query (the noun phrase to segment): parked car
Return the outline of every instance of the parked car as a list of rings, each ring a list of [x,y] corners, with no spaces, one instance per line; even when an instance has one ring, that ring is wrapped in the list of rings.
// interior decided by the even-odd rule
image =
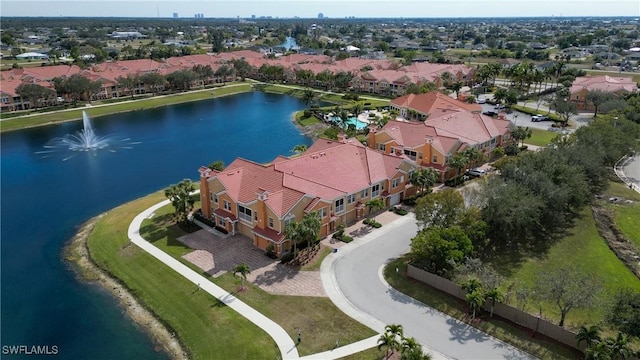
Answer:
[[[486,174],[486,170],[479,168],[473,168],[468,170],[467,170],[466,174],[471,176],[478,177],[484,176]]]
[[[491,117],[496,116],[499,114],[497,112],[491,111],[486,111],[482,113],[485,115],[489,116],[493,116]]]
[[[499,104],[495,105],[494,109],[501,110],[499,109],[504,109],[507,107],[503,104]]]
[[[477,104],[484,104],[486,103],[486,99],[481,98],[477,98],[476,101]]]
[[[546,121],[550,120],[550,118],[546,116],[542,115],[534,115],[531,120],[533,121],[531,122],[537,122]]]

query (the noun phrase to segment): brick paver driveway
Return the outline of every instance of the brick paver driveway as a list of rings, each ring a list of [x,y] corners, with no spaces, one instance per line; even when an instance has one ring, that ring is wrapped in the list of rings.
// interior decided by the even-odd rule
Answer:
[[[223,239],[216,236],[204,230],[202,230],[177,238],[180,242],[195,250],[182,257],[204,270],[208,274],[215,277],[230,271],[239,263],[246,263],[252,270],[246,279],[271,294],[305,296],[318,296],[323,297],[327,296],[323,287],[319,271],[303,271],[283,265],[278,262],[265,256],[264,251],[254,247],[250,239],[241,235],[237,235]]]

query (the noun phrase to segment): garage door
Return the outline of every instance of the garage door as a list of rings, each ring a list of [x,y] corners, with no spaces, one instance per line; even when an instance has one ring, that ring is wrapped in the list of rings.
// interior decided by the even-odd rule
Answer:
[[[400,193],[399,193],[391,196],[390,201],[390,206],[393,206],[399,204],[400,200]]]

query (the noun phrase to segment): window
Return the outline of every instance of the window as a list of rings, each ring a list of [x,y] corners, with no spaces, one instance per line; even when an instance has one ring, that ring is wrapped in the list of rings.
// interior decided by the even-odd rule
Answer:
[[[367,188],[368,189],[364,189],[361,193],[361,198],[365,198],[368,197],[369,193],[369,189]]]
[[[386,151],[386,145],[384,144],[378,144],[378,150],[381,151]]]
[[[226,200],[224,200],[224,209],[228,211],[231,211],[231,204]]]
[[[324,207],[319,210],[318,211],[319,214],[321,219],[327,217],[327,209],[328,208]]]
[[[379,196],[380,194],[380,185],[378,184],[371,186],[371,197],[374,198]]]
[[[344,206],[344,199],[342,198],[335,201],[335,211],[336,213],[340,213],[344,211],[345,207]]]
[[[272,228],[273,230],[274,226],[274,219],[270,217],[268,219],[268,224],[269,228]]]
[[[223,218],[219,218],[219,221],[218,222],[220,226],[225,227],[225,220]]]
[[[214,203],[218,203],[218,196],[216,194],[212,193],[210,193],[210,200],[214,202]]]
[[[242,205],[238,205],[238,214],[239,218],[248,222],[252,222],[252,217],[253,213],[251,209],[243,206]]]
[[[347,203],[350,204],[354,202],[355,202],[356,199],[355,194],[351,194],[347,196]]]
[[[291,223],[295,221],[295,215],[291,214],[285,218],[284,223],[285,227],[289,225]]]
[[[417,153],[416,151],[408,150],[404,150],[404,154],[406,155],[411,159],[415,161],[416,159]]]
[[[396,178],[392,180],[392,188],[394,188],[394,189],[398,187],[401,181],[401,179],[400,178]]]

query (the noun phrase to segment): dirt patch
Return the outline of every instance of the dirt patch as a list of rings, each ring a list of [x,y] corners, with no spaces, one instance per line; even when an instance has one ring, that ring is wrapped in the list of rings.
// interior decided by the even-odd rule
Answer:
[[[66,261],[70,262],[78,275],[82,280],[96,283],[117,298],[129,317],[149,334],[157,349],[164,351],[174,359],[189,359],[178,338],[165,327],[154,315],[138,302],[136,298],[122,285],[100,268],[91,260],[86,243],[88,237],[91,233],[97,221],[106,214],[101,214],[85,223],[71,241],[66,245],[63,253]]]
[[[592,206],[593,216],[599,233],[606,241],[609,247],[624,264],[640,279],[640,251],[632,242],[628,240],[616,225],[613,218],[611,211],[598,205]]]

